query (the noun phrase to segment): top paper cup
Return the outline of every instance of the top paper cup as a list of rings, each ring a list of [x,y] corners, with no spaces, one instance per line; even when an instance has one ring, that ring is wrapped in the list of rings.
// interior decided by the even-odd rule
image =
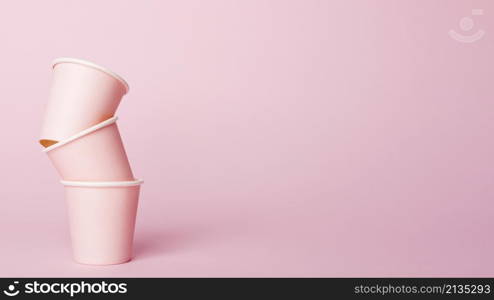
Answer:
[[[114,116],[122,97],[128,92],[129,86],[122,77],[105,68],[88,61],[71,58],[60,58],[53,61],[53,80],[49,99],[46,109],[41,133],[40,142],[43,146],[47,147],[67,138],[79,132]]]

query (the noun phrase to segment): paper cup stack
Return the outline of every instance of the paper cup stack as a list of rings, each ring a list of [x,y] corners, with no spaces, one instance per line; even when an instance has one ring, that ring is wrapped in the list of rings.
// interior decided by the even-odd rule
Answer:
[[[55,168],[62,178],[68,210],[74,258],[78,263],[100,265],[124,263],[131,259],[134,230],[141,181],[134,178],[117,126],[115,113],[123,96],[127,93],[129,88],[124,79],[107,69],[87,61],[69,58],[55,59],[53,66],[54,78],[42,128],[40,142]]]

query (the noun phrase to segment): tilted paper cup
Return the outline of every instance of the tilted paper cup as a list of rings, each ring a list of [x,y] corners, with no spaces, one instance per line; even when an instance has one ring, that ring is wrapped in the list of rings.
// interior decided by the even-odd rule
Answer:
[[[63,180],[88,181],[126,181],[134,179],[131,169],[121,138],[118,128],[116,124],[117,117],[112,117],[69,138],[44,149],[51,161]]]
[[[126,182],[90,182],[62,181],[65,187],[65,194],[68,210],[73,256],[76,262],[84,264],[98,265],[119,264],[131,260],[134,231],[138,202],[141,180],[135,180]]]
[[[129,89],[128,84],[120,76],[105,68],[84,60],[69,58],[58,58],[53,63],[53,80],[49,99],[46,109],[41,133],[40,142],[43,146],[47,147],[51,145],[113,116],[123,96]]]

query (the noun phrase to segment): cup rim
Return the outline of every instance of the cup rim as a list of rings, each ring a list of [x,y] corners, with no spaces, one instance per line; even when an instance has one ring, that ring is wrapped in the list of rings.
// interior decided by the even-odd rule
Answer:
[[[137,180],[129,181],[67,181],[63,180],[59,181],[65,186],[82,187],[125,187],[141,185],[144,181],[141,179],[135,179]]]
[[[118,116],[113,116],[113,117],[86,129],[64,140],[58,142],[42,150],[44,152],[48,152],[52,150],[60,147],[75,140],[91,133],[97,130],[105,127],[110,125],[114,123],[118,120]]]
[[[103,72],[113,77],[123,84],[125,88],[125,93],[128,93],[130,88],[128,83],[121,76],[114,72],[108,69],[90,61],[82,59],[66,57],[61,57],[53,60],[52,64],[52,68],[55,68],[56,65],[62,63],[73,63],[82,65],[90,67]]]

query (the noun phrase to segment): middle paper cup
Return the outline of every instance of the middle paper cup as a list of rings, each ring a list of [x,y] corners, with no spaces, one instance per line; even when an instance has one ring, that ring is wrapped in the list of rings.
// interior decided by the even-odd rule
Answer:
[[[117,117],[112,117],[71,137],[44,149],[56,169],[63,180],[74,181],[124,181],[135,180],[126,154],[116,122]]]

